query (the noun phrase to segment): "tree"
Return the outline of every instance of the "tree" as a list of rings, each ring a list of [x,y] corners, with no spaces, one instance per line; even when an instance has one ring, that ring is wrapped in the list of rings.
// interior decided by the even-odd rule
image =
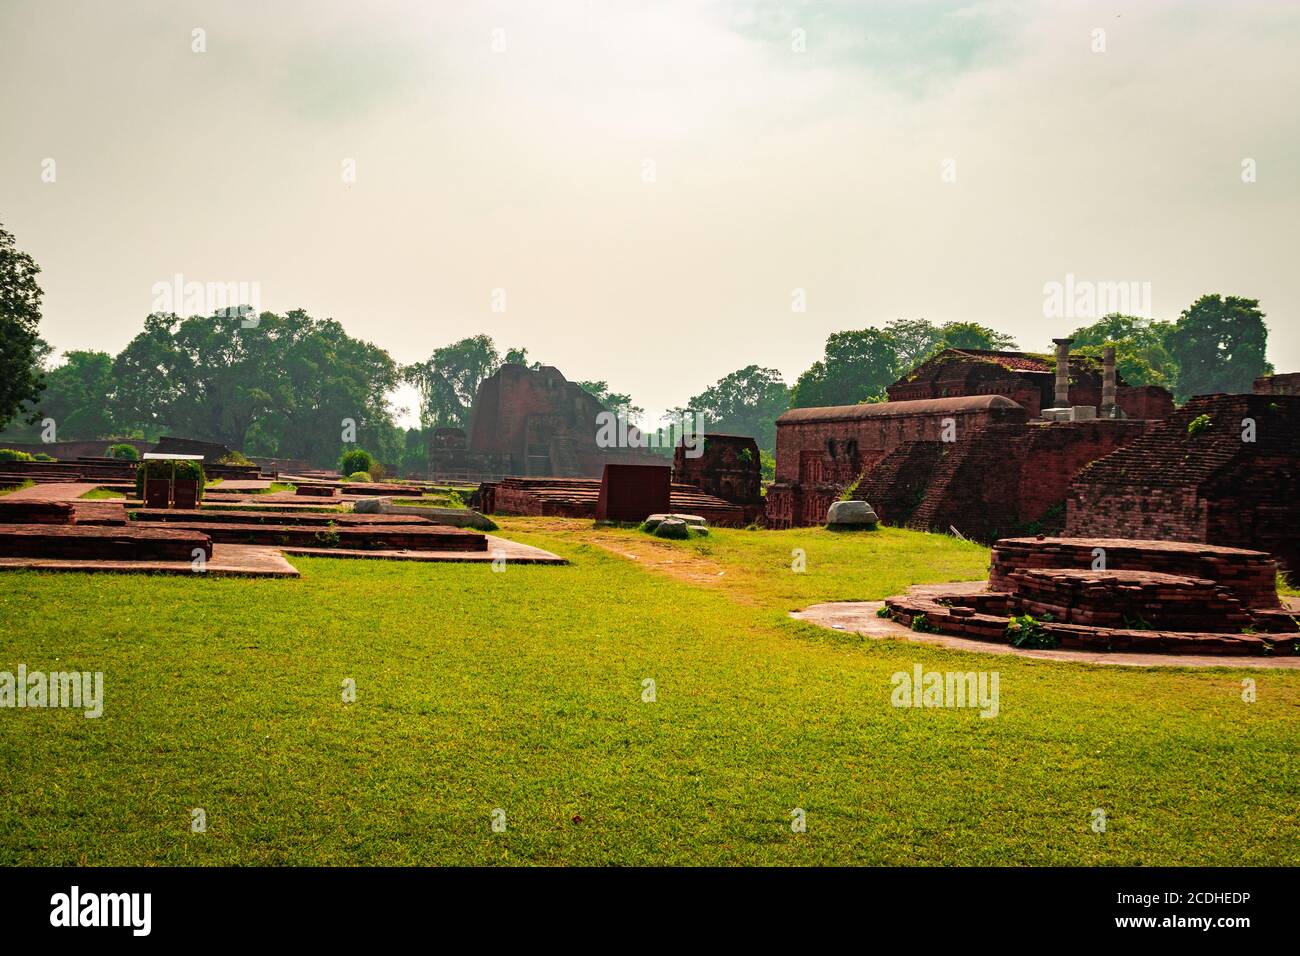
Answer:
[[[1178,365],[1177,396],[1181,402],[1197,394],[1226,393],[1250,393],[1255,378],[1273,371],[1265,357],[1267,331],[1263,314],[1258,308],[1258,300],[1214,294],[1202,296],[1182,313],[1174,328],[1165,336],[1165,346]]]
[[[53,418],[57,440],[72,440],[114,437],[118,434],[111,406],[114,389],[113,357],[106,352],[74,350],[64,353],[64,363],[46,372],[46,388],[36,405],[37,418]]]
[[[41,363],[49,349],[38,335],[42,292],[36,280],[40,269],[30,255],[17,249],[14,236],[0,225],[0,429],[14,418],[25,403],[36,403],[44,387]]]
[[[761,450],[772,451],[775,447],[775,420],[789,405],[790,392],[778,370],[751,365],[729,374],[688,402],[687,410],[702,414],[707,430],[753,437]]]
[[[605,381],[581,381],[576,384],[597,399],[604,408],[615,413],[631,424],[637,423],[645,411],[642,407],[633,405],[630,394],[612,392]]]
[[[790,407],[802,407],[845,405],[884,400],[886,386],[893,383],[897,376],[897,346],[890,334],[874,328],[834,333],[828,337],[823,358],[799,376],[791,392]]]
[[[1072,334],[1073,341],[1072,351],[1100,358],[1106,345],[1115,346],[1117,372],[1129,385],[1156,385],[1172,389],[1177,379],[1178,367],[1165,345],[1166,336],[1174,327],[1173,322],[1155,321],[1145,318],[1112,313],[1093,324],[1075,330]]]
[[[316,320],[298,309],[283,316],[263,312],[256,326],[244,329],[240,316],[221,313],[208,317],[153,314],[146,319],[145,327],[114,361],[115,411],[119,425],[132,422],[153,435],[172,429],[190,437],[219,442],[250,453],[303,459],[325,466],[334,463],[344,442],[362,443],[378,449],[395,434],[387,396],[398,384],[397,366],[383,349],[350,337],[335,320]]]
[[[941,339],[935,350],[939,351],[945,348],[989,350],[1001,351],[1016,348],[1016,343],[1013,337],[973,322],[950,322],[940,327]]]
[[[480,382],[495,372],[502,364],[491,336],[477,335],[435,350],[427,361],[406,366],[402,372],[403,378],[419,391],[421,403],[421,423],[424,428],[449,427],[467,428],[474,399]],[[508,355],[523,362],[526,358],[526,349],[511,349]]]

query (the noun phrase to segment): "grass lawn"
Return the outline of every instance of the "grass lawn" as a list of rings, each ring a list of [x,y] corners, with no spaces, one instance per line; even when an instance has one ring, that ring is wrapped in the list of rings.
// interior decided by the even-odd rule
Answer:
[[[122,492],[109,489],[97,488],[89,491],[81,495],[79,498],[89,500],[114,499],[125,499],[126,495]]]
[[[982,578],[988,551],[949,538],[891,529],[863,535],[715,530],[708,538],[670,544],[637,532],[547,519],[502,519],[503,534],[570,557],[570,567],[481,566],[296,558],[300,581],[12,573],[0,574],[0,667],[104,671],[106,704],[99,720],[66,710],[0,710],[0,863],[9,864],[853,864],[1294,864],[1300,856],[1300,771],[1296,757],[1300,672],[1152,669],[1061,664],[860,638],[788,619],[787,610],[825,599],[879,599],[912,582]],[[1001,713],[985,720],[974,710],[891,708],[891,674],[917,664],[928,670],[998,670]],[[190,833],[191,808],[206,810],[208,832]],[[1257,680],[1258,701],[1242,702],[1242,677]],[[806,811],[807,833],[791,832],[792,809]],[[1107,812],[1106,833],[1089,829],[1094,807]],[[356,680],[356,703],[340,699],[344,678]],[[506,832],[491,832],[493,809],[505,810]],[[793,549],[803,549],[807,572],[792,572]],[[642,702],[644,679],[654,679],[657,701]]]

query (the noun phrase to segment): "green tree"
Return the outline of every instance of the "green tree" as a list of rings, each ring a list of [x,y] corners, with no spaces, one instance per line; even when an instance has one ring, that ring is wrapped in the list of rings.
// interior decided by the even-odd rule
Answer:
[[[1265,357],[1268,332],[1256,299],[1205,294],[1183,312],[1175,326],[1165,337],[1165,346],[1178,365],[1177,396],[1181,402],[1197,394],[1226,393],[1250,393],[1255,378],[1273,371]]]
[[[1106,345],[1115,346],[1117,372],[1129,385],[1156,385],[1172,389],[1177,379],[1178,366],[1165,344],[1166,337],[1174,327],[1174,323],[1113,313],[1090,325],[1075,330],[1071,337],[1075,340],[1071,350],[1100,358]]]
[[[36,278],[41,270],[30,255],[17,249],[14,236],[0,225],[0,430],[14,419],[24,404],[37,402],[44,386],[41,364],[49,349],[39,337],[38,329],[41,317],[41,291]]]
[[[790,407],[806,407],[845,405],[884,400],[886,386],[893,383],[897,376],[897,347],[891,335],[874,328],[833,333],[827,339],[823,358],[799,376],[791,392]]]
[[[688,402],[687,410],[701,414],[709,431],[753,437],[761,450],[772,451],[775,447],[775,419],[789,407],[790,392],[778,370],[751,365],[727,375]]]
[[[936,347],[935,352],[944,348],[990,350],[1002,351],[1016,348],[1016,343],[1013,337],[973,322],[950,322],[940,327],[940,341]]]
[[[39,418],[53,418],[58,440],[73,440],[115,437],[118,433],[111,406],[114,389],[113,357],[106,352],[74,350],[64,353],[64,363],[46,372],[46,389],[37,404]]]
[[[633,404],[630,394],[612,392],[606,381],[581,381],[576,384],[594,397],[608,410],[614,412],[632,424],[636,424],[644,413],[644,409]]]
[[[335,320],[316,320],[300,310],[281,316],[264,312],[255,327],[245,328],[238,314],[186,318],[157,314],[147,317],[144,330],[114,360],[117,423],[133,423],[152,435],[171,429],[189,437],[219,442],[252,454],[299,458],[327,467],[337,459],[345,428],[355,431],[355,440],[377,448],[394,431],[387,396],[398,384],[397,366],[383,349],[350,337]]]
[[[486,335],[476,335],[435,350],[427,361],[406,366],[402,371],[403,378],[418,390],[421,403],[420,413],[422,426],[426,429],[441,427],[467,428],[474,399],[480,382],[495,372],[502,363],[492,338]],[[522,363],[526,358],[526,349],[512,349],[508,354]]]

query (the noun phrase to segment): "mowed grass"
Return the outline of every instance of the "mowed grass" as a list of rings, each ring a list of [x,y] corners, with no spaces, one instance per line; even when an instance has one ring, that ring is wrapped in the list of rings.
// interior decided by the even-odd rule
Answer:
[[[509,519],[504,533],[570,557],[570,567],[438,565],[294,558],[304,577],[296,581],[0,573],[0,667],[104,671],[106,704],[99,720],[60,710],[0,710],[0,864],[1288,864],[1300,857],[1300,777],[1296,757],[1300,675],[1292,671],[1095,667],[953,651],[900,641],[867,640],[788,619],[787,610],[823,599],[879,599],[910,582],[982,577],[988,552],[947,538],[886,529],[876,534],[716,531],[707,539],[670,545],[632,531],[592,530],[591,524]],[[998,670],[1001,712],[991,720],[970,709],[901,709],[890,706],[891,675],[920,664],[927,670]],[[206,811],[207,833],[191,833],[191,809]],[[1242,701],[1244,677],[1257,681],[1257,702]],[[806,811],[807,833],[791,832],[794,809]],[[807,571],[791,571],[792,549],[804,549]],[[356,703],[340,699],[346,678],[356,681]],[[1094,809],[1106,812],[1106,833],[1091,830]],[[495,809],[505,811],[505,832],[492,832]],[[642,701],[646,679],[654,680],[656,701]]]

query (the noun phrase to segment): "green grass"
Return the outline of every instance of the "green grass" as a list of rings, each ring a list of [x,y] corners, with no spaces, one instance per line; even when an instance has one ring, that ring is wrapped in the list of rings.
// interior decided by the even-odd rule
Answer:
[[[97,488],[89,491],[81,495],[80,498],[89,500],[110,499],[125,499],[126,495],[122,492],[109,489]]]
[[[35,482],[31,480],[24,480],[16,484],[0,486],[0,497],[26,488],[34,487]]]
[[[0,667],[103,670],[106,712],[98,721],[64,710],[0,710],[0,864],[1289,864],[1300,844],[1300,771],[1294,755],[1300,672],[1092,667],[862,638],[788,619],[787,609],[820,599],[884,597],[908,582],[980,577],[988,557],[982,547],[890,528],[872,535],[726,531],[680,544],[585,524],[507,519],[505,533],[570,557],[570,567],[438,565],[294,558],[304,578],[285,581],[6,572],[0,579]],[[917,664],[929,670],[999,670],[1000,716],[982,720],[974,710],[893,709],[890,675]],[[190,810],[206,810],[209,832],[190,833]],[[1258,702],[1241,701],[1242,677],[1258,681]],[[1108,832],[1090,831],[1092,809],[1107,811]],[[807,833],[791,833],[790,812],[805,809]],[[343,679],[357,681],[357,703],[340,700]],[[794,547],[805,549],[807,572],[789,570]],[[506,810],[507,832],[491,832],[493,809]],[[657,702],[641,702],[643,679],[657,682]]]

